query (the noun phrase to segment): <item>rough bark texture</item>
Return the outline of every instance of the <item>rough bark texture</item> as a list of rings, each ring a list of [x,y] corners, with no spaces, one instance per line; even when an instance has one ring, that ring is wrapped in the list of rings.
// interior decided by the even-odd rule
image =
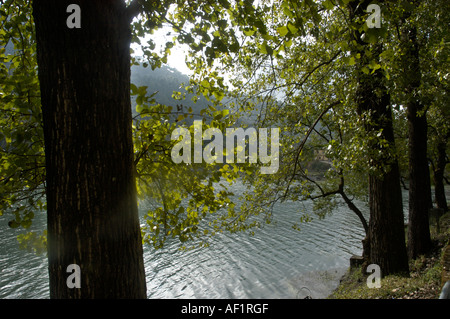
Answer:
[[[385,85],[383,72],[380,68],[373,73],[366,74],[361,70],[372,60],[379,62],[379,56],[382,51],[382,45],[378,43],[374,44],[369,44],[363,41],[361,32],[355,30],[354,35],[355,44],[354,53],[359,53],[360,57],[357,67],[356,75],[358,86],[355,96],[358,113],[366,119],[365,129],[370,137],[380,133],[380,139],[369,140],[369,164],[372,169],[369,175],[369,204],[370,208],[369,231],[367,236],[363,243],[367,260],[366,264],[379,264],[383,277],[390,274],[409,274],[409,267],[405,241],[404,222],[399,169],[395,155],[395,146],[390,98]],[[369,1],[352,1],[349,8],[351,18],[355,20],[364,16]],[[387,141],[387,145],[382,145],[381,140]],[[370,50],[371,56],[366,53]]]
[[[444,175],[446,163],[447,165],[446,154],[447,137],[439,142],[437,146],[437,158],[433,174],[434,185],[435,189],[435,200],[437,208],[442,209],[443,213],[448,211],[447,199],[446,198],[444,182]]]
[[[368,239],[368,263],[376,264],[380,266],[383,276],[391,274],[408,273],[409,269],[405,242],[404,221],[399,169],[396,159],[389,156],[389,152],[395,149],[394,137],[392,125],[392,116],[389,101],[389,96],[382,84],[382,77],[381,72],[369,76],[360,73],[359,84],[359,89],[357,93],[357,100],[359,111],[362,115],[368,111],[372,113],[366,127],[368,133],[382,130],[381,138],[388,142],[390,150],[383,147],[375,141],[371,146],[374,156],[369,159],[370,165],[376,170],[369,177],[369,199],[370,213]],[[372,92],[377,92],[378,97]]]
[[[121,0],[88,1],[34,0],[33,5],[36,35],[44,130],[47,180],[48,240],[48,255],[51,298],[146,298],[146,289],[141,236],[138,216],[133,161],[133,148],[131,132],[129,22],[125,14],[125,2]],[[68,28],[65,21],[70,14],[65,11],[70,3],[78,4],[81,9],[81,28]],[[66,281],[70,274],[65,271],[70,264],[77,264],[81,269],[81,288],[68,288]]]
[[[432,206],[430,179],[427,154],[427,122],[425,108],[419,100],[419,93],[421,82],[421,76],[416,27],[406,24],[402,30],[401,46],[402,50],[403,80],[404,90],[406,94],[406,99],[405,104],[407,111],[409,138],[409,211],[408,236],[408,249],[409,257],[414,259],[420,255],[429,252],[432,246],[429,225],[428,211]]]

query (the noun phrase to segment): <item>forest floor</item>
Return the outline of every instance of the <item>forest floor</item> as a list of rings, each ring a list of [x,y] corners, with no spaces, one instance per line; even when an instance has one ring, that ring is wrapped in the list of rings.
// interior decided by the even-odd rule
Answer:
[[[343,276],[338,287],[327,299],[438,299],[443,285],[443,274],[444,264],[449,262],[444,260],[444,251],[450,250],[450,212],[441,217],[441,230],[438,234],[435,227],[430,227],[432,237],[433,247],[432,251],[427,255],[421,256],[415,260],[410,261],[410,276],[406,277],[390,275],[381,279],[381,288],[368,288],[367,283],[367,278],[371,273],[363,274],[361,267],[349,269],[347,273]],[[447,251],[446,255],[450,255]]]

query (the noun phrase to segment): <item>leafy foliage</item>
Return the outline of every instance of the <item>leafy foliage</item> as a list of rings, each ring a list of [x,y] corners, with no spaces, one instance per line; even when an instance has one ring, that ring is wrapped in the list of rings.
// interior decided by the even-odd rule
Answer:
[[[5,1],[0,9],[1,13],[0,20],[1,27],[0,36],[0,105],[1,109],[0,156],[1,185],[0,192],[0,214],[10,219],[9,226],[14,228],[21,227],[29,230],[35,213],[45,209],[45,164],[42,126],[41,122],[40,97],[35,51],[34,26],[31,17],[31,4],[27,1]],[[27,236],[36,236],[36,234],[28,234]]]
[[[178,237],[182,243],[197,236],[209,234],[209,230],[198,231],[200,222],[208,215],[217,212],[223,207],[235,207],[228,195],[232,195],[221,182],[222,179],[233,180],[236,172],[230,170],[224,165],[202,163],[188,165],[183,163],[175,164],[171,157],[171,151],[176,141],[171,141],[171,134],[177,127],[184,126],[193,134],[194,126],[187,124],[185,120],[193,117],[192,110],[185,113],[177,112],[175,118],[172,106],[159,104],[145,95],[146,87],[140,87],[135,89],[137,96],[136,101],[143,102],[135,105],[139,116],[134,123],[134,141],[136,156],[136,166],[138,193],[141,199],[151,206],[146,215],[146,225],[143,229],[145,241],[151,243],[157,248],[162,246],[167,237]],[[200,112],[204,116],[203,131],[212,126],[224,129],[231,120],[223,110],[217,110],[211,106]]]
[[[406,116],[402,107],[405,97],[398,84],[404,80],[399,67],[401,54],[396,30],[405,11],[414,11],[408,22],[417,25],[421,39],[421,61],[423,73],[423,86],[418,94],[428,107],[427,114],[433,128],[429,146],[431,155],[435,153],[437,143],[448,140],[448,17],[445,13],[446,1],[419,1],[419,6],[411,7],[408,1],[388,2],[382,6],[383,25],[380,29],[370,29],[363,20],[350,18],[347,6],[350,1],[247,1],[162,1],[132,1],[139,13],[131,23],[132,41],[142,49],[143,57],[134,57],[131,62],[134,72],[131,88],[134,120],[133,132],[137,182],[141,204],[149,207],[143,232],[146,241],[160,248],[168,238],[179,238],[182,242],[207,237],[221,231],[249,231],[271,221],[272,207],[278,201],[314,200],[316,216],[325,217],[334,205],[349,204],[348,199],[355,198],[367,201],[367,175],[379,173],[367,159],[387,155],[398,159],[406,173]],[[10,226],[29,228],[34,214],[45,210],[45,163],[33,25],[30,5],[26,0],[3,1],[0,10],[0,90],[1,120],[0,145],[0,213],[11,218]],[[170,139],[174,128],[183,127],[193,133],[193,119],[202,119],[203,131],[213,127],[223,130],[231,126],[280,127],[280,168],[276,174],[259,174],[259,165],[203,164],[174,164],[169,154],[175,142]],[[381,131],[368,131],[364,128],[371,123],[371,112],[357,113],[355,99],[357,81],[353,74],[358,67],[370,78],[377,70],[382,70],[393,102],[397,138],[396,149],[388,148]],[[172,90],[172,84],[179,85],[177,75],[172,78],[162,72],[168,56],[175,45],[189,46],[186,62],[193,72],[191,78],[182,78],[183,86]],[[160,28],[170,26],[167,36],[171,36],[159,53],[150,35]],[[318,151],[323,151],[329,162],[324,171],[313,170]],[[242,180],[250,189],[244,195],[230,192],[230,184]],[[37,240],[41,249],[46,235],[27,234],[22,236],[23,242]],[[377,43],[383,43],[383,49],[377,60],[371,49]],[[311,220],[312,214],[299,215],[299,222]],[[353,40],[351,36],[355,31],[361,33],[361,42]],[[239,208],[234,204],[238,194],[243,203]],[[150,74],[157,78],[158,82],[150,79]]]

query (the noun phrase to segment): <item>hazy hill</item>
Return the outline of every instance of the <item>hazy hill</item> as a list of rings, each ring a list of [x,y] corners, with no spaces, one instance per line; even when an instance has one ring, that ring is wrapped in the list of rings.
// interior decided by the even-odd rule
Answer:
[[[183,106],[183,110],[187,111],[189,107],[192,107],[194,114],[199,114],[201,109],[207,108],[207,100],[201,98],[195,103],[190,99],[194,96],[185,92],[184,88],[185,86],[189,85],[189,77],[175,69],[168,66],[163,66],[160,68],[153,70],[149,67],[145,68],[142,66],[132,66],[131,71],[131,82],[137,86],[147,86],[147,93],[150,94],[158,92],[154,97],[157,103],[172,106],[174,111],[176,111],[178,106]],[[183,100],[175,100],[172,96],[174,91],[178,91],[186,94],[186,98]],[[135,97],[132,97],[132,102],[133,114],[136,114],[135,105],[134,101]]]

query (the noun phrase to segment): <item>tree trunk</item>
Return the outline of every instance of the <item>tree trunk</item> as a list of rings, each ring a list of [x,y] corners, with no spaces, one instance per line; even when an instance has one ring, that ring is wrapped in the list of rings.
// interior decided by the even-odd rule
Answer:
[[[409,257],[414,259],[420,255],[429,252],[432,246],[431,241],[429,225],[429,210],[432,206],[430,178],[427,153],[427,127],[426,110],[418,98],[421,82],[421,76],[416,27],[407,24],[403,27],[401,37],[403,76],[403,85],[406,96],[406,102],[409,136],[409,212],[408,235],[408,249]]]
[[[355,95],[358,113],[366,119],[365,128],[369,136],[369,163],[371,170],[369,177],[369,204],[370,208],[369,231],[367,237],[364,241],[365,250],[368,254],[366,264],[377,264],[380,268],[383,276],[391,274],[409,274],[409,268],[405,240],[404,222],[399,169],[395,155],[395,146],[390,98],[384,83],[384,74],[381,68],[372,73],[364,74],[363,69],[372,59],[379,63],[379,56],[382,51],[382,43],[368,44],[362,40],[362,33],[354,30],[354,54],[360,53],[360,58],[357,66],[356,75],[358,86]],[[364,16],[366,8],[371,1],[351,1],[350,6],[350,18],[355,21]],[[377,133],[379,138],[374,138]],[[386,144],[380,142],[384,140]],[[368,51],[371,53],[369,58]]]
[[[141,237],[136,196],[131,128],[130,83],[130,29],[124,0],[104,1],[90,1],[34,0],[33,5],[33,15],[35,20],[38,61],[45,143],[48,227],[48,255],[51,298],[146,298],[146,287]],[[81,28],[69,28],[65,22],[72,12],[66,12],[70,3],[77,3],[81,10]],[[66,282],[71,273],[66,270],[71,263],[80,266],[81,288],[70,288]]]
[[[374,171],[369,176],[369,204],[370,210],[369,229],[367,238],[368,244],[368,264],[379,264],[383,275],[409,273],[409,268],[405,240],[404,221],[399,169],[396,159],[390,156],[395,148],[389,95],[382,83],[382,74],[378,69],[373,75],[360,74],[359,81],[359,89],[357,93],[357,101],[360,114],[367,114],[368,110],[372,113],[365,129],[370,133],[381,131],[381,138],[389,143],[388,149],[381,146],[378,141],[374,141],[370,147],[374,156],[369,158],[370,164]],[[379,97],[374,96],[376,91]]]
[[[448,211],[447,201],[446,199],[444,183],[444,175],[446,163],[447,163],[446,158],[446,149],[447,139],[440,141],[437,146],[437,158],[436,163],[433,174],[434,183],[435,191],[435,200],[437,208],[442,209],[444,213]]]
[[[370,263],[377,264],[380,266],[383,276],[391,274],[409,274],[409,268],[405,241],[405,237],[401,190],[399,182],[399,170],[397,164],[391,164],[389,172],[385,173],[383,177],[373,176],[369,176],[370,207],[369,236],[370,247],[369,256]]]

